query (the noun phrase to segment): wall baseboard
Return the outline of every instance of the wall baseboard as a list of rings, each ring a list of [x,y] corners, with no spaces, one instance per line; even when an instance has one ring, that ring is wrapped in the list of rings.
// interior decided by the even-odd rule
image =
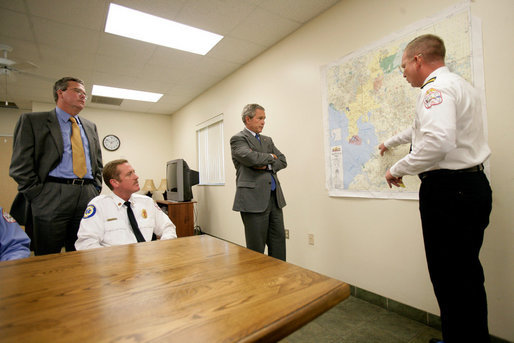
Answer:
[[[350,285],[351,295],[357,298],[378,306],[383,308],[389,311],[439,330],[441,330],[441,322],[440,317],[434,314],[421,310],[415,308],[377,294],[352,285]],[[510,342],[501,338],[491,335],[491,343],[510,343]]]

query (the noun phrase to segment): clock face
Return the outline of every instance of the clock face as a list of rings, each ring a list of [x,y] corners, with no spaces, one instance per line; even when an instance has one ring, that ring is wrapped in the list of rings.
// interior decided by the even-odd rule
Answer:
[[[117,150],[120,146],[120,140],[117,136],[111,134],[107,135],[106,135],[103,140],[103,147],[109,151],[113,151]]]

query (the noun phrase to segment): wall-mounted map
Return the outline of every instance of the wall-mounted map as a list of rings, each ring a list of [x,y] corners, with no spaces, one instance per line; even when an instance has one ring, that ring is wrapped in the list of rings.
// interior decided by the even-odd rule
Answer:
[[[360,50],[352,53],[322,68],[323,107],[326,156],[326,183],[330,196],[350,196],[359,197],[418,199],[419,179],[415,176],[406,176],[403,180],[406,188],[389,188],[384,177],[388,168],[409,152],[409,146],[405,145],[391,150],[382,157],[378,152],[378,145],[412,124],[419,88],[412,88],[402,75],[399,69],[404,48],[409,41],[422,34],[429,33],[439,35],[446,43],[446,64],[449,68],[477,86],[474,68],[478,65],[482,66],[473,59],[477,56],[481,58],[481,44],[474,48],[469,2],[448,10],[434,18],[426,19]],[[474,27],[473,36],[478,36],[481,40],[481,32]]]

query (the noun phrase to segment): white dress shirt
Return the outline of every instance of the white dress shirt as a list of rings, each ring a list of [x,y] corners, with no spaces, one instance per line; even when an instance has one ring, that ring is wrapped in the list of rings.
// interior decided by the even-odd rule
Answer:
[[[490,150],[486,140],[482,112],[482,107],[479,94],[468,82],[444,66],[437,69],[428,76],[421,90],[416,107],[416,115],[413,126],[386,141],[384,144],[388,149],[400,144],[412,142],[412,151],[390,168],[391,174],[396,177],[419,174],[426,171],[441,169],[449,169],[453,170],[469,168],[483,163],[490,155]]]
[[[137,243],[137,240],[131,228],[127,213],[127,208],[124,204],[124,200],[112,193],[108,195],[100,195],[91,200],[87,207],[80,225],[78,233],[78,238],[75,244],[76,250],[81,250],[109,246]],[[153,199],[143,195],[137,194],[132,194],[129,200],[140,230],[146,241],[151,241],[153,232],[161,239],[172,239],[177,238],[176,232],[176,228],[169,218],[158,206]]]

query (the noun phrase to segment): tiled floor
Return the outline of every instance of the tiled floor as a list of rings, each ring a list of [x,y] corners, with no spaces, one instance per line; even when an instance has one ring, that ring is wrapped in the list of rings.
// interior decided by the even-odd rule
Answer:
[[[284,339],[279,343],[387,343],[427,343],[432,337],[441,338],[440,331],[382,308],[352,296],[350,297],[322,315]]]

